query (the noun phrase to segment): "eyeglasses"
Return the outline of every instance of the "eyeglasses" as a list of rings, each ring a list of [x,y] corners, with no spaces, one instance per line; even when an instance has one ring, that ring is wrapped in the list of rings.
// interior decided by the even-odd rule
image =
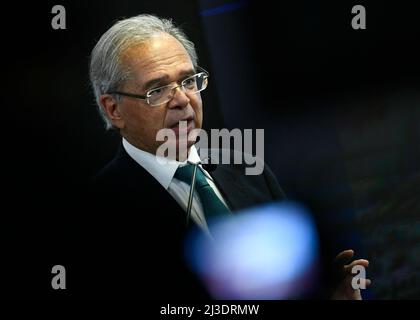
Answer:
[[[129,93],[119,91],[115,91],[107,92],[109,94],[116,94],[120,95],[134,98],[144,100],[151,106],[158,106],[166,103],[172,100],[178,87],[181,87],[183,91],[187,94],[194,94],[204,90],[208,84],[208,79],[209,75],[208,72],[200,68],[202,71],[189,77],[185,79],[179,84],[176,85],[172,84],[152,89],[148,91],[145,96]]]

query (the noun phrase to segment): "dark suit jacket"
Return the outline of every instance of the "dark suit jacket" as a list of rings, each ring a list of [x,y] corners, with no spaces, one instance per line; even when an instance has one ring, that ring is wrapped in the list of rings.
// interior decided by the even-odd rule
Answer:
[[[209,297],[201,284],[184,263],[184,239],[186,232],[185,213],[168,192],[144,169],[133,160],[121,146],[115,158],[96,176],[88,194],[89,209],[83,220],[85,228],[80,245],[86,263],[84,267],[90,275],[87,280],[74,280],[82,293],[91,296],[134,296],[146,298],[190,298],[197,299]],[[270,169],[266,166],[264,172],[257,176],[245,176],[245,165],[230,165],[220,164],[210,173],[223,196],[232,211],[283,198],[283,193]],[[215,158],[214,150],[210,157]],[[78,279],[85,279],[78,274]]]

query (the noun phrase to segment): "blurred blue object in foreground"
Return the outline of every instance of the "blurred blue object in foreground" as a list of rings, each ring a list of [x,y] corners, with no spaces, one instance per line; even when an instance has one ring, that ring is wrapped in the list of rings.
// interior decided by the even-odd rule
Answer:
[[[319,246],[318,236],[315,224],[306,208],[295,202],[287,202],[283,201],[236,212],[228,219],[210,221],[209,227],[212,232],[212,238],[196,229],[187,236],[186,243],[186,256],[188,264],[204,283],[213,299],[294,299],[305,298],[317,284],[318,280]]]

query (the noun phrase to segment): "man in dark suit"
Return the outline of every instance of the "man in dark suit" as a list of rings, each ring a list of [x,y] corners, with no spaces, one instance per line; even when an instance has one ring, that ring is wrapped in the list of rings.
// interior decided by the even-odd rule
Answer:
[[[186,229],[194,227],[211,236],[208,221],[215,215],[229,215],[233,211],[263,203],[283,199],[284,195],[268,166],[260,175],[245,175],[245,164],[221,164],[212,167],[203,165],[192,133],[201,128],[203,116],[200,92],[207,87],[208,73],[198,66],[194,46],[180,29],[176,28],[171,21],[148,15],[141,15],[117,22],[101,37],[92,52],[90,71],[90,77],[100,112],[108,128],[118,131],[122,138],[122,143],[116,156],[96,177],[91,187],[90,200],[92,206],[89,210],[87,244],[83,251],[85,259],[98,268],[85,293],[138,296],[150,298],[204,298],[209,296],[185,265],[183,252]],[[186,220],[191,178],[195,171],[196,191],[192,199],[190,216]],[[176,151],[175,156],[164,157],[158,150],[165,142]],[[162,129],[172,132],[174,138],[164,142],[157,138]],[[214,149],[209,158],[221,157],[219,151]]]
[[[123,295],[143,295],[148,298],[208,298],[207,293],[185,265],[184,256],[184,237],[191,228],[200,228],[204,232],[209,232],[206,220],[200,222],[200,201],[198,193],[194,199],[191,221],[186,226],[186,201],[189,193],[184,193],[185,201],[182,205],[163,187],[161,183],[131,157],[122,145],[116,156],[95,178],[90,195],[94,195],[94,206],[90,211],[94,218],[95,232],[89,243],[95,243],[93,249],[88,251],[94,255],[88,259],[97,258],[96,264],[106,268],[107,272],[100,269],[104,283],[91,282],[93,292]],[[271,171],[267,168],[262,175],[248,176],[244,175],[244,166],[218,164],[209,172],[201,166],[197,169],[207,173],[220,192],[229,210],[234,211],[247,207],[279,199],[284,197]],[[118,269],[121,278],[115,273]],[[138,292],[136,288],[142,288]]]

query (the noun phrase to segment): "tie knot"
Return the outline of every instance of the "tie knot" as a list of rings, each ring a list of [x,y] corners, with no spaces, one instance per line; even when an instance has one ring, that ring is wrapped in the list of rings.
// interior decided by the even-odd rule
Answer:
[[[186,165],[178,168],[174,176],[176,178],[190,185],[192,179],[194,168],[195,165],[189,164]],[[204,175],[199,166],[197,166],[196,177],[196,185],[200,187],[208,185]]]
[[[225,205],[219,198],[213,190],[207,181],[203,172],[201,168],[197,165],[196,175],[195,180],[196,189],[199,196],[200,197],[205,215],[208,218],[214,217],[228,213],[229,213],[229,209]],[[190,185],[192,178],[195,165],[188,164],[178,168],[174,176],[176,178]]]

